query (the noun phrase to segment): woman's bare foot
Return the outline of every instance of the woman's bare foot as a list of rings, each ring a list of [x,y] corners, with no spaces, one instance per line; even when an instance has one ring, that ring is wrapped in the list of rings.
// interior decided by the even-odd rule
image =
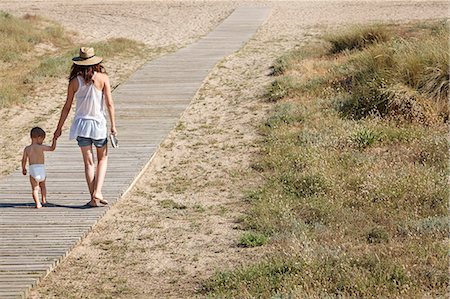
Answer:
[[[91,199],[87,204],[88,206],[93,207],[97,207],[99,206],[96,200],[95,199]]]
[[[35,207],[37,209],[43,208],[42,207],[41,203],[37,203]]]
[[[104,205],[108,205],[108,201],[107,200],[102,198],[103,199],[98,199],[99,202]]]
[[[107,200],[102,197],[104,196],[93,196],[93,199],[97,202],[102,203],[100,204],[107,205],[108,203],[108,201]]]

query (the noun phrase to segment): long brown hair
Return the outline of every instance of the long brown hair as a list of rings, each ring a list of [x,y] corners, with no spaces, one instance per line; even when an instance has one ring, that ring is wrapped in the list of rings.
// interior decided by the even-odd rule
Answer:
[[[86,83],[91,82],[94,74],[94,72],[105,73],[106,73],[106,71],[104,67],[100,64],[93,65],[89,66],[84,66],[73,64],[72,65],[69,77],[69,82],[74,78],[78,76],[79,75],[83,77]]]

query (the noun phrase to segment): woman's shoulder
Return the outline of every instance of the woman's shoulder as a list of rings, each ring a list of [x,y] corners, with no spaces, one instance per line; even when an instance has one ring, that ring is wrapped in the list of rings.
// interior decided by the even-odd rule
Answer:
[[[97,72],[95,78],[95,79],[99,81],[101,86],[101,88],[102,90],[105,85],[105,84],[109,84],[109,78],[107,74],[105,73]]]
[[[96,76],[97,78],[106,79],[108,78],[108,75],[106,73],[100,72],[96,72]]]
[[[79,85],[78,77],[76,77],[72,78],[69,82],[69,88],[72,88],[75,92],[78,89]]]

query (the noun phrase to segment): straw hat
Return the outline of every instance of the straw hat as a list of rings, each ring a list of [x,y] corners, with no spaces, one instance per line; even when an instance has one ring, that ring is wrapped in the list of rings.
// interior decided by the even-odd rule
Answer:
[[[81,47],[79,52],[79,56],[72,59],[73,63],[77,65],[85,66],[89,66],[98,64],[102,61],[102,57],[96,56],[95,55],[94,49],[89,47]]]

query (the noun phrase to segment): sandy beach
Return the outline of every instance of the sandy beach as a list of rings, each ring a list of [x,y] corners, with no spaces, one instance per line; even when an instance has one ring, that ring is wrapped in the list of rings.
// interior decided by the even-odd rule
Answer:
[[[313,40],[325,31],[348,24],[385,22],[390,23],[403,23],[424,20],[448,18],[449,4],[445,1],[165,1],[53,1],[49,0],[33,1],[0,1],[0,10],[19,16],[26,14],[37,14],[56,21],[75,34],[75,40],[80,43],[117,37],[124,37],[143,42],[151,47],[162,48],[161,54],[178,49],[204,36],[239,6],[271,6],[271,14],[253,38],[238,52],[225,58],[207,77],[203,86],[181,117],[179,124],[167,137],[152,164],[131,192],[111,209],[95,228],[72,252],[61,265],[33,290],[31,298],[188,298],[195,297],[199,284],[216,270],[249,262],[264,254],[259,248],[246,249],[237,246],[236,241],[241,233],[238,219],[247,208],[242,199],[251,185],[258,183],[259,178],[250,176],[251,161],[258,152],[258,128],[271,109],[271,105],[263,100],[265,88],[273,78],[269,76],[271,63],[284,52]],[[38,123],[51,132],[58,120],[60,108],[64,101],[67,80],[63,78],[50,83],[32,95],[25,106],[0,110],[2,122],[8,121],[0,137],[2,175],[18,168],[23,147],[28,141],[28,124],[43,119]],[[106,65],[115,86],[147,61],[142,59],[125,64],[118,61],[109,61]],[[160,203],[168,199],[187,207],[186,209],[168,209]],[[144,248],[138,252],[129,248]]]

